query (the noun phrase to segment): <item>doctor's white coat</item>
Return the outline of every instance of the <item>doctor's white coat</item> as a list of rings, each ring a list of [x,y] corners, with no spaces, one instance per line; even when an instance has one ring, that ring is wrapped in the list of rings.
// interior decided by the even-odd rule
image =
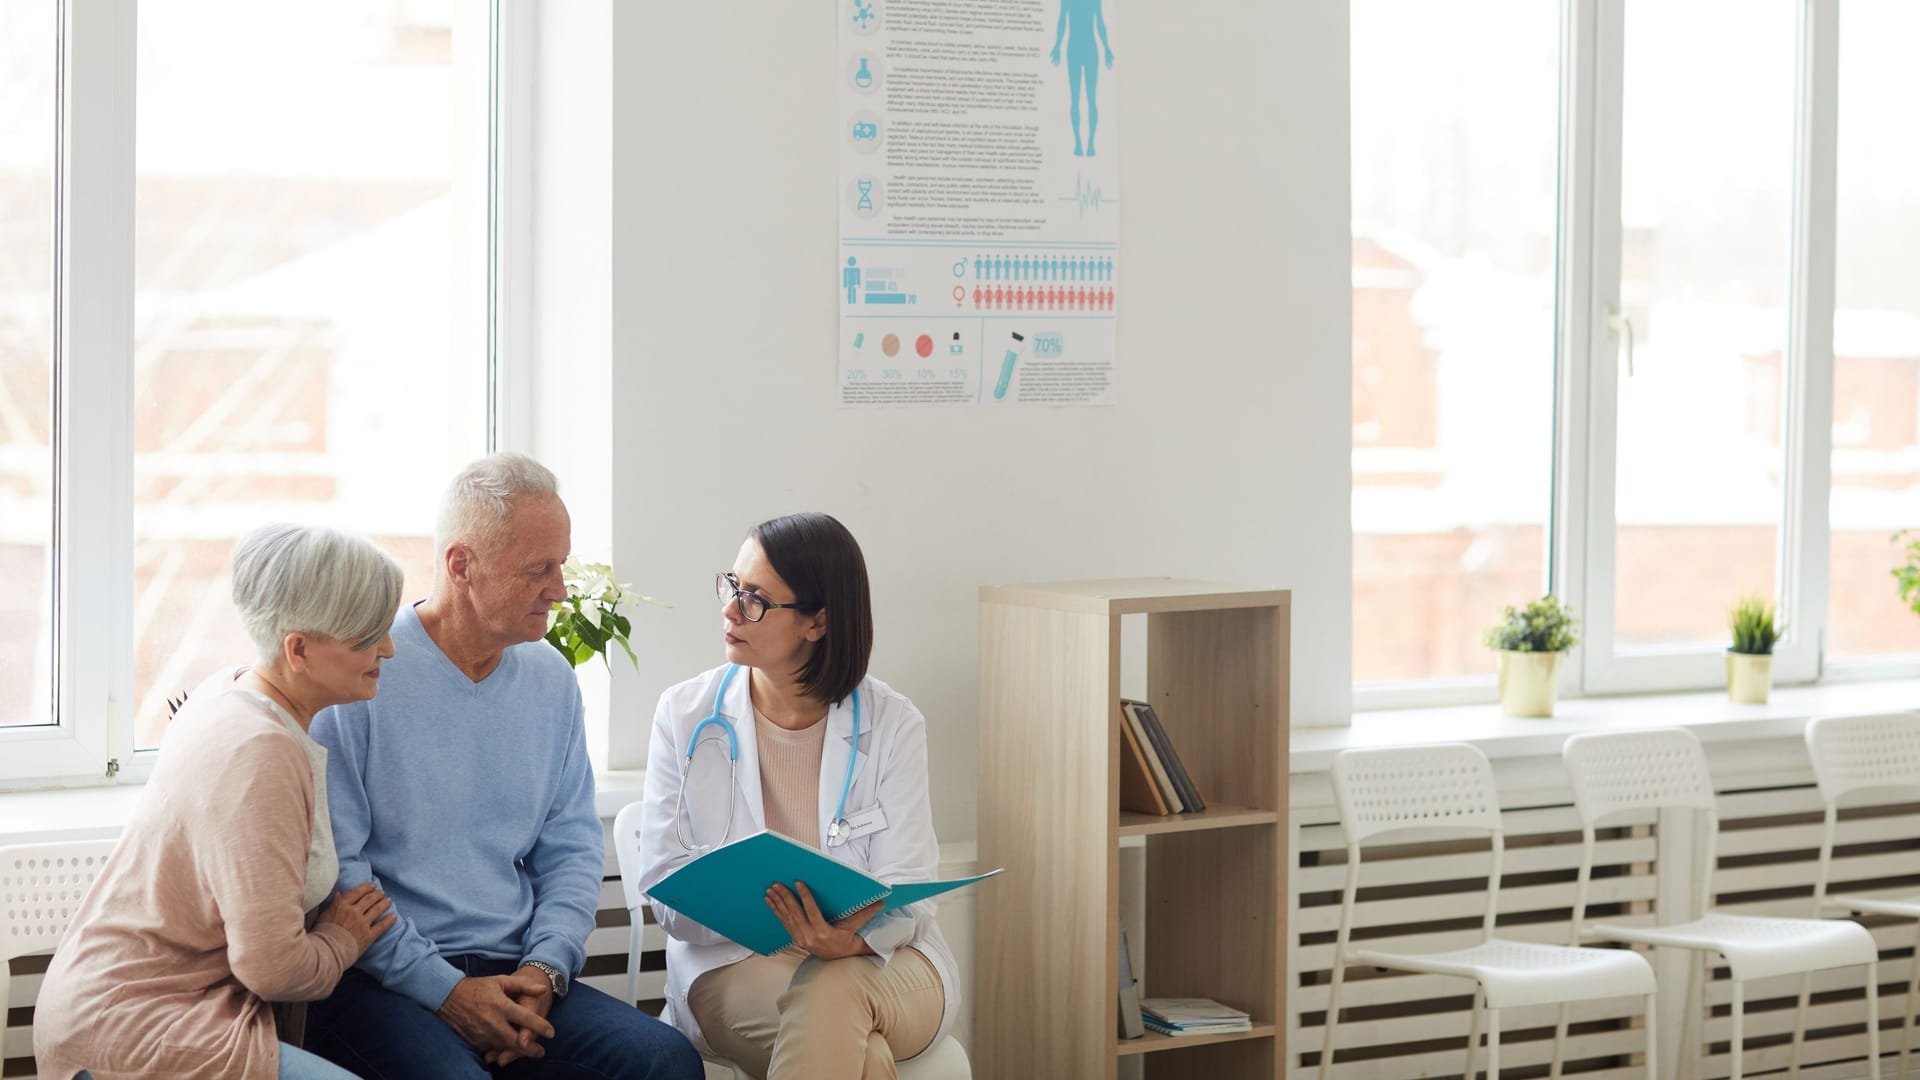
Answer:
[[[878,807],[886,825],[823,852],[888,884],[934,880],[938,866],[938,845],[931,822],[925,718],[909,700],[871,676],[859,685],[862,734],[845,816],[855,820]],[[694,857],[678,840],[675,827],[687,742],[695,727],[712,712],[726,664],[667,689],[659,698],[650,745],[641,831],[642,893]],[[667,1005],[663,1017],[704,1050],[708,1049],[686,999],[690,987],[702,973],[752,956],[751,951],[648,898],[655,920],[667,933]],[[949,1032],[958,1008],[955,960],[934,919],[934,899],[876,916],[862,932],[876,956],[862,959],[883,966],[898,948],[911,945],[927,957],[940,979],[946,1000],[937,1042]],[[764,803],[747,669],[741,668],[728,686],[718,712],[735,726],[738,738],[737,788],[729,841],[765,829]],[[840,798],[852,745],[852,703],[843,700],[829,711],[819,781],[819,831],[823,843]],[[690,791],[687,800],[700,825],[700,839],[712,841],[725,817],[710,790]],[[695,783],[724,784],[726,772],[701,768]],[[717,726],[709,725],[701,738],[725,737]],[[721,755],[711,745],[700,750],[702,757]]]

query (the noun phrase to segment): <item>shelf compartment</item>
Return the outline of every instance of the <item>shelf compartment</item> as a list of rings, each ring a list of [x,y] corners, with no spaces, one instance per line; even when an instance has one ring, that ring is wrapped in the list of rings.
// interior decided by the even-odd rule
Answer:
[[[1122,1056],[1219,1044],[1273,1038],[1276,1033],[1276,1025],[1271,1023],[1253,1024],[1250,1031],[1190,1036],[1169,1036],[1149,1031],[1138,1039],[1117,1040],[1116,1053]]]
[[[1278,811],[1215,803],[1199,813],[1163,816],[1125,811],[1119,813],[1118,835],[1122,837],[1139,836],[1275,824],[1280,820]]]

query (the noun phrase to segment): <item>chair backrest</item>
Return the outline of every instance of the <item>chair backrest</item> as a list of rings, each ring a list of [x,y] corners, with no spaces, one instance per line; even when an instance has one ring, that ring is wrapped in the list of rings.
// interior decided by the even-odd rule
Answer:
[[[1419,746],[1345,750],[1334,756],[1331,774],[1341,820],[1350,842],[1357,844],[1379,834],[1411,829],[1483,829],[1498,833],[1502,824],[1490,765],[1484,754],[1474,746],[1456,743]]]
[[[1860,791],[1887,791],[1920,788],[1920,712],[1872,716],[1812,718],[1806,727],[1805,740],[1825,809],[1813,901],[1815,918],[1823,915],[1832,874],[1833,853],[1836,840],[1838,803],[1846,796]]]
[[[617,863],[620,871],[622,892],[625,906],[638,917],[638,910],[642,905],[639,882],[641,872],[640,829],[644,806],[642,800],[628,803],[619,811],[614,822],[613,841]]]
[[[1335,755],[1330,770],[1341,821],[1348,840],[1348,863],[1336,940],[1336,956],[1345,957],[1360,877],[1361,847],[1365,841],[1384,834],[1417,831],[1485,830],[1491,834],[1492,844],[1482,936],[1492,936],[1503,862],[1503,836],[1498,801],[1490,764],[1482,751],[1465,743],[1345,750]]]
[[[1567,739],[1562,756],[1569,773],[1576,808],[1584,824],[1591,825],[1620,812],[1647,809],[1691,809],[1714,812],[1714,787],[1701,743],[1691,731],[1673,728],[1623,732],[1582,734]]]
[[[1562,750],[1583,832],[1583,855],[1577,890],[1574,928],[1577,936],[1585,912],[1587,887],[1594,850],[1594,825],[1612,816],[1638,810],[1684,809],[1703,812],[1707,823],[1700,875],[1692,890],[1697,913],[1705,913],[1713,903],[1712,879],[1716,865],[1717,823],[1714,786],[1701,743],[1691,731],[1669,728],[1623,732],[1583,734],[1569,737]]]
[[[1831,804],[1854,792],[1877,789],[1920,788],[1920,711],[1886,715],[1814,718],[1806,725],[1805,738],[1822,799]]]
[[[103,869],[117,840],[111,839],[68,841],[0,847],[0,1013],[5,1009],[9,991],[8,962],[17,957],[50,951],[57,945],[89,888]]]

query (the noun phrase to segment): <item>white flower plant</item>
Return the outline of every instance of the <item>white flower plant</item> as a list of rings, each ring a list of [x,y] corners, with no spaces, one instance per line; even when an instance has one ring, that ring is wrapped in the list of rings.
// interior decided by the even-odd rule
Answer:
[[[562,568],[568,595],[566,599],[551,611],[545,640],[577,667],[598,655],[611,668],[607,657],[610,644],[617,643],[637,668],[637,658],[628,641],[631,626],[629,618],[620,611],[624,604],[629,610],[637,603],[667,606],[654,598],[637,593],[630,584],[616,582],[610,565],[568,558]]]

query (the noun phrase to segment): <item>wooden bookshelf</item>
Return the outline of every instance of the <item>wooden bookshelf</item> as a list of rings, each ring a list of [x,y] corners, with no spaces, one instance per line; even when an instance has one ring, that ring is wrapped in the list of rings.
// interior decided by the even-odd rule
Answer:
[[[980,590],[980,861],[1008,871],[979,895],[975,1067],[981,1079],[1039,1077],[1114,1080],[1121,1056],[1141,1055],[1145,1077],[1281,1078],[1284,1074],[1286,819],[1290,593],[1167,579],[987,587]],[[1147,694],[1210,808],[1203,813],[1162,817],[1119,810],[1120,619],[1136,613],[1147,617]],[[1145,844],[1146,924],[1128,931],[1144,945],[1141,996],[1209,996],[1251,1014],[1253,1031],[1215,1036],[1118,1038],[1116,1015],[1120,840],[1139,836]]]

